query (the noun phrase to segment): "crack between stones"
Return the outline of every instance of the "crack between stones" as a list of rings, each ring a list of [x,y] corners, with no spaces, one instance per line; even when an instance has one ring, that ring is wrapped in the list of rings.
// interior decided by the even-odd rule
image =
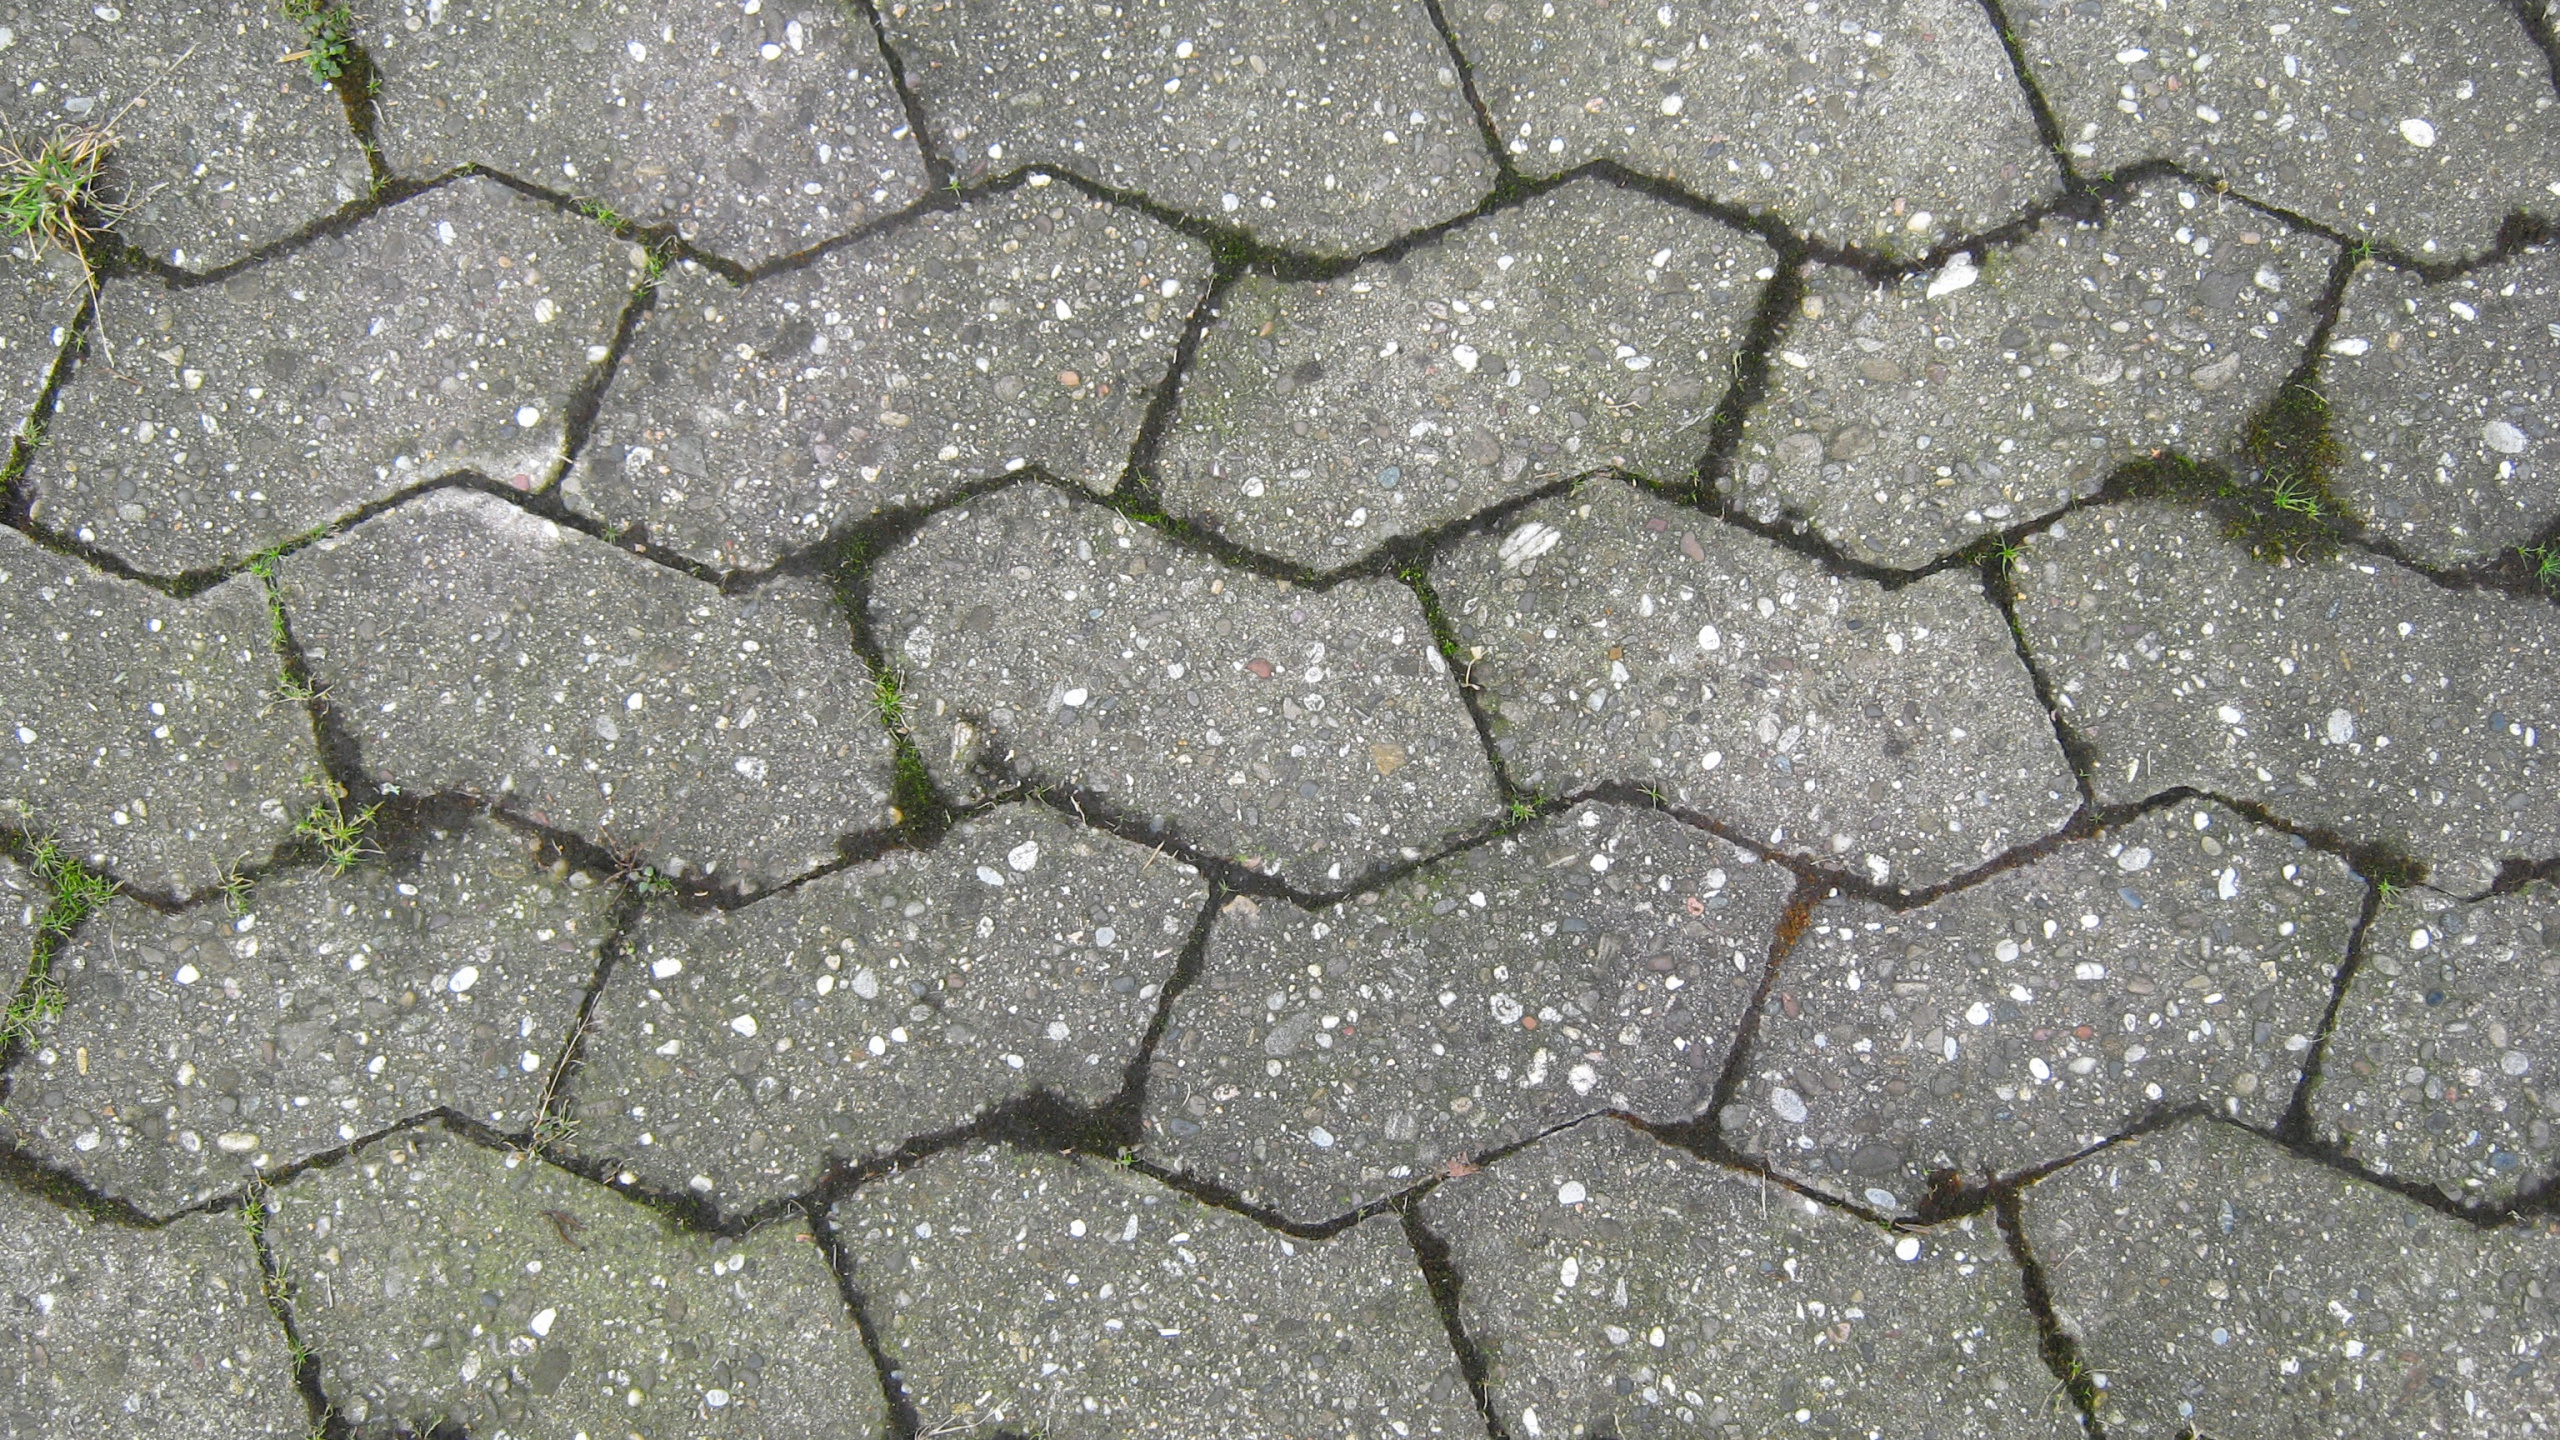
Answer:
[[[1461,1310],[1463,1278],[1453,1263],[1451,1245],[1427,1225],[1414,1205],[1406,1204],[1397,1211],[1405,1239],[1422,1276],[1475,1407],[1484,1424],[1488,1440],[1511,1440],[1510,1430],[1496,1408],[1490,1385],[1490,1366],[1483,1351],[1464,1326]]]
[[[2100,1392],[2075,1335],[2064,1325],[2053,1303],[2051,1286],[2040,1259],[2034,1252],[2025,1233],[2018,1190],[2004,1190],[1992,1204],[1995,1221],[2020,1272],[2023,1300],[2037,1327],[2040,1357],[2055,1377],[2060,1393],[2072,1405],[2088,1440],[2106,1440],[2107,1430],[2097,1414]]]
[[[296,1391],[304,1403],[314,1435],[338,1440],[347,1433],[345,1424],[322,1388],[319,1358],[305,1341],[294,1310],[295,1287],[283,1263],[267,1240],[266,1227],[270,1217],[265,1184],[253,1182],[248,1192],[237,1201],[245,1234],[257,1259],[261,1296],[283,1337]]]

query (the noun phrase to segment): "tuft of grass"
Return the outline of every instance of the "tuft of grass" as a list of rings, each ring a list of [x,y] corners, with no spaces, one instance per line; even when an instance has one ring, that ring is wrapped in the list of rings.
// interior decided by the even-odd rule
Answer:
[[[330,3],[326,0],[282,0],[282,13],[302,30],[305,47],[282,58],[285,62],[302,61],[316,82],[333,85],[353,66],[351,38],[355,17],[346,3]]]
[[[366,832],[383,807],[379,801],[350,811],[346,805],[347,793],[344,787],[329,780],[323,801],[315,803],[295,827],[295,834],[317,843],[332,875],[342,875],[369,853],[379,853]]]
[[[2528,547],[2519,547],[2518,554],[2526,564],[2532,577],[2546,588],[2560,593],[2560,544],[2546,543]]]
[[[49,840],[36,844],[28,866],[51,893],[51,900],[37,922],[37,933],[28,974],[18,993],[0,1013],[0,1046],[14,1040],[30,1040],[61,1011],[65,996],[52,971],[53,959],[79,925],[116,893],[117,884],[95,873]]]
[[[61,128],[32,149],[13,143],[0,147],[0,232],[29,241],[37,250],[55,249],[77,258],[88,270],[88,251],[107,212],[98,191],[105,160],[113,142],[110,133],[101,128]]]
[[[599,223],[618,232],[629,223],[609,205],[601,201],[590,200],[580,203],[578,207],[580,211]]]

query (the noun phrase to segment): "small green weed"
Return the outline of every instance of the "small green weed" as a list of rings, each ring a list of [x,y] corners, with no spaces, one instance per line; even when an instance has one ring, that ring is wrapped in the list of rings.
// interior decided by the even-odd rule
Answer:
[[[118,886],[62,852],[53,841],[38,842],[28,866],[51,893],[51,900],[37,921],[37,934],[28,974],[18,993],[0,1014],[0,1045],[12,1039],[33,1040],[39,1030],[61,1011],[65,995],[52,973],[52,959],[82,921],[105,904]]]
[[[610,229],[618,231],[624,228],[628,222],[615,210],[603,201],[591,201],[580,202],[579,208],[581,212]]]
[[[105,130],[60,128],[32,150],[15,144],[0,147],[0,232],[27,240],[39,250],[54,248],[88,263],[88,250],[96,236],[95,226],[106,214],[97,189],[112,139]]]
[[[642,866],[631,874],[629,882],[633,891],[640,896],[648,898],[662,898],[676,893],[677,885],[672,878],[649,866]]]
[[[2535,580],[2548,589],[2560,592],[2560,544],[2547,543],[2528,547],[2519,547],[2518,553],[2528,566]]]
[[[2221,519],[2227,536],[2248,545],[2254,555],[2269,562],[2326,559],[2337,553],[2339,528],[2357,524],[2354,514],[2332,491],[2330,482],[2341,454],[2323,395],[2307,381],[2290,381],[2250,421],[2242,434],[2241,470],[2167,453],[2134,464],[2118,475],[2116,486],[2123,494],[2204,505]]]
[[[365,805],[351,812],[346,807],[346,789],[328,781],[324,800],[315,804],[295,827],[295,834],[314,841],[320,848],[332,875],[342,875],[369,853],[377,853],[366,832],[383,807],[379,802]]]
[[[316,81],[332,85],[352,66],[351,34],[355,18],[347,3],[328,3],[324,0],[282,0],[283,14],[302,29],[305,48],[281,58],[287,61],[301,61]]]

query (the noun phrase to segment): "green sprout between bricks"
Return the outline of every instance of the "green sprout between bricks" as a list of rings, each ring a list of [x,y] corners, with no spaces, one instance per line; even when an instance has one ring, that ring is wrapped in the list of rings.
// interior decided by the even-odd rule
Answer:
[[[38,842],[29,858],[29,867],[52,896],[36,920],[37,937],[27,978],[0,1017],[0,1044],[15,1039],[32,1040],[38,1030],[60,1012],[65,997],[52,972],[52,960],[83,920],[100,908],[115,893],[118,886],[62,852],[53,841]]]
[[[283,0],[282,9],[285,17],[301,27],[305,47],[282,58],[286,62],[301,61],[316,81],[331,85],[347,72],[352,60],[350,37],[355,18],[347,4],[328,4],[321,0]]]
[[[40,253],[49,249],[72,256],[88,268],[88,253],[106,209],[99,196],[99,185],[112,137],[102,128],[60,129],[32,148],[13,143],[0,148],[0,230],[27,242]]]
[[[332,876],[343,874],[369,853],[377,853],[366,832],[383,807],[379,801],[351,810],[347,807],[347,790],[333,781],[325,781],[324,800],[314,804],[295,827],[295,834],[318,844]]]

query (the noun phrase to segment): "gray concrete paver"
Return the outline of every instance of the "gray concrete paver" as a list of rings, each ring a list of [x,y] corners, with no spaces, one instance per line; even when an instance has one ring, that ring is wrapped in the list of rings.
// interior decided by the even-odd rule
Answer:
[[[0,260],[0,339],[0,400],[7,406],[4,434],[18,434],[31,416],[54,369],[67,335],[87,296],[78,260],[57,250],[37,247],[23,239],[12,239]]]

